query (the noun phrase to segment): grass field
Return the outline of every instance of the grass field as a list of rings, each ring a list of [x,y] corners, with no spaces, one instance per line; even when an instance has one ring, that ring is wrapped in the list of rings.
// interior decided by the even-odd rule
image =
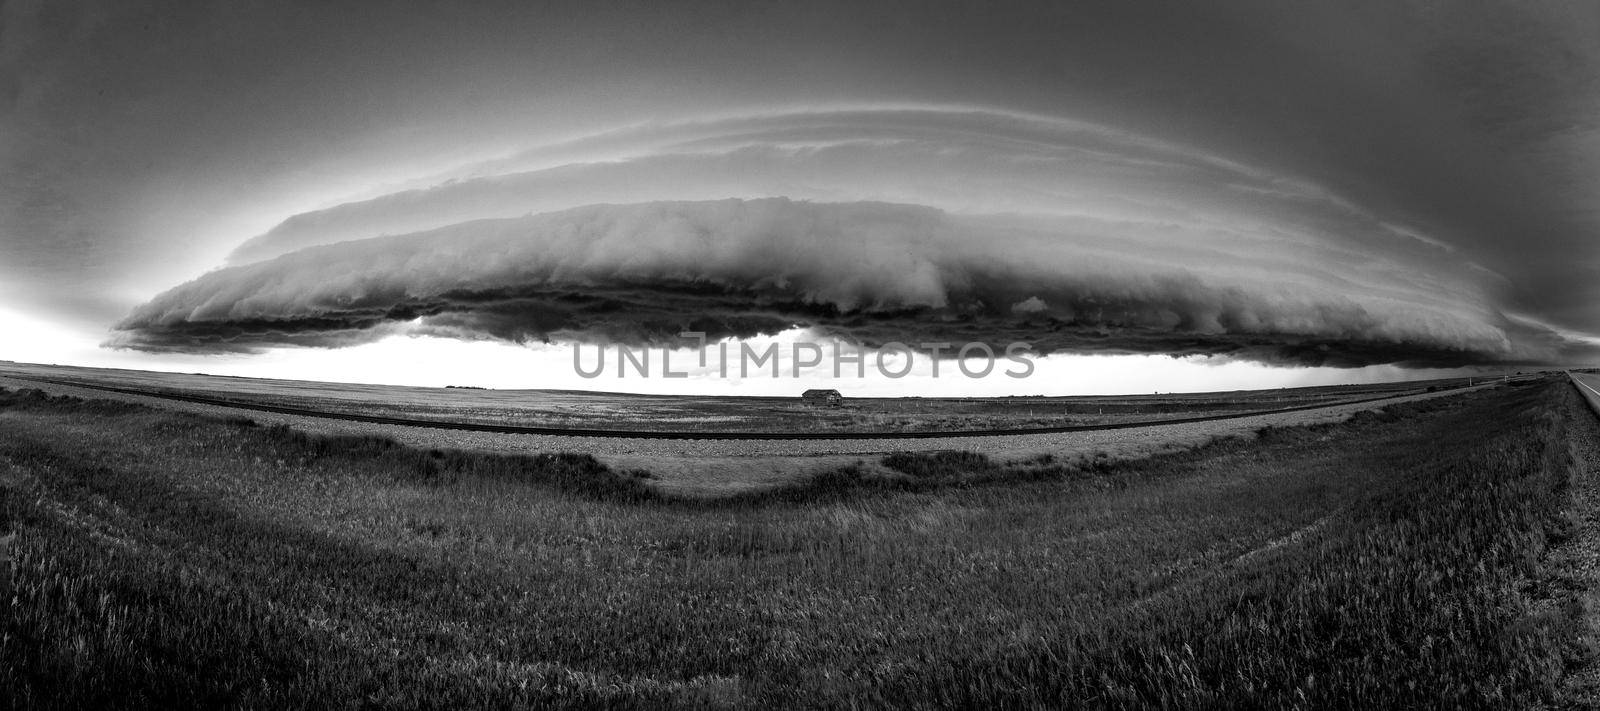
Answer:
[[[796,397],[677,396],[537,390],[496,390],[379,386],[0,363],[0,375],[44,377],[60,381],[140,389],[145,392],[199,395],[246,404],[265,404],[344,414],[415,418],[483,424],[632,430],[780,432],[945,431],[1103,424],[1228,414],[1343,402],[1454,387],[1468,383],[1466,378],[1363,385],[1326,386],[1231,392],[1059,397],[923,398],[864,398],[847,396],[843,407],[829,408],[804,404]]]
[[[646,472],[615,472],[582,455],[507,456],[409,449],[378,438],[332,438],[128,405],[9,392],[0,397],[0,535],[16,531],[14,595],[0,609],[0,687],[17,707],[510,707],[1070,706],[1104,708],[1267,708],[1520,707],[1551,700],[1580,630],[1540,563],[1572,528],[1561,514],[1574,466],[1567,430],[1576,426],[1570,385],[1550,380],[1389,407],[1339,424],[1279,429],[1132,463],[1040,459],[1006,464],[963,453],[901,454],[778,489],[708,499],[662,494]]]

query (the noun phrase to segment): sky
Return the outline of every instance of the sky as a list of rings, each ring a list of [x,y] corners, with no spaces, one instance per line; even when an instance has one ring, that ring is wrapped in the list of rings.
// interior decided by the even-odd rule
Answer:
[[[864,394],[1001,394],[1199,390],[1399,379],[1455,372],[1595,363],[1600,352],[1600,5],[1556,2],[581,3],[3,2],[0,24],[0,359],[342,381],[754,394],[825,384]],[[685,378],[581,378],[570,357],[580,344],[684,349],[683,330],[736,344],[844,343],[870,350],[891,343],[1032,343],[1038,367],[1029,378],[932,377],[929,353],[907,378],[725,378],[697,370]]]

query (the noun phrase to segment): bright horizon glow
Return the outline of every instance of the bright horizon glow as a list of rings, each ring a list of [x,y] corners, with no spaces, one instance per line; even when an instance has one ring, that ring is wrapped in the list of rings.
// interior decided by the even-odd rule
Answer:
[[[503,389],[568,390],[670,395],[790,396],[809,388],[836,388],[848,397],[959,397],[1107,395],[1246,390],[1418,380],[1484,373],[1482,369],[1407,369],[1380,365],[1358,369],[1281,367],[1209,357],[1176,358],[1162,355],[1053,355],[1034,359],[1035,372],[1021,380],[1002,374],[1015,365],[999,356],[992,375],[975,379],[962,374],[953,360],[940,361],[940,377],[933,377],[931,360],[919,355],[909,376],[895,380],[877,373],[869,350],[865,378],[847,377],[832,378],[831,344],[823,341],[824,363],[791,378],[791,344],[811,339],[804,329],[743,341],[759,352],[774,344],[779,347],[781,377],[772,378],[769,371],[737,377],[739,341],[729,341],[730,371],[728,378],[718,377],[714,345],[706,368],[699,368],[695,349],[673,349],[668,355],[673,371],[689,374],[682,379],[661,377],[662,349],[650,349],[650,377],[641,378],[632,370],[618,378],[615,348],[608,348],[606,373],[591,380],[574,372],[572,344],[519,345],[490,341],[464,341],[424,336],[393,336],[373,343],[341,349],[280,348],[253,355],[209,355],[147,354],[101,348],[94,339],[12,312],[0,311],[0,326],[31,335],[28,341],[0,346],[0,358],[18,362],[322,382],[426,387],[469,386]],[[579,352],[585,369],[592,369],[598,346],[584,345]]]

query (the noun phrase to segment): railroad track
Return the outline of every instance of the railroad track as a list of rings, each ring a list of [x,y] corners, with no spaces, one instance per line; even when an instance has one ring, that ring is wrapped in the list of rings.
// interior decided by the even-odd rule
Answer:
[[[971,430],[873,432],[817,432],[659,431],[505,425],[332,412],[287,406],[246,402],[195,395],[10,374],[2,374],[9,379],[245,410],[365,423],[504,434],[631,439],[696,440],[871,440],[1014,436],[1115,430],[1224,420],[1378,402],[1416,395],[1416,391],[1353,400],[1232,413],[1178,418],[1102,424]]]

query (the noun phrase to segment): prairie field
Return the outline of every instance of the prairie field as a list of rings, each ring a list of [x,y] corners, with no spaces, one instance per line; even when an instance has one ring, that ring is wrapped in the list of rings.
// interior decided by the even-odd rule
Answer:
[[[46,378],[54,382],[112,386],[158,395],[199,395],[240,404],[290,407],[344,415],[399,417],[473,424],[633,430],[768,432],[866,432],[945,431],[1097,425],[1223,415],[1332,404],[1465,386],[1467,378],[1360,385],[1323,386],[1247,391],[1058,397],[878,398],[846,396],[841,407],[820,407],[800,402],[798,386],[793,397],[651,395],[551,390],[504,390],[363,385],[9,363],[0,363],[0,377]]]
[[[13,390],[0,393],[0,537],[15,532],[10,593],[0,600],[0,690],[11,707],[487,708],[1056,707],[1107,708],[1514,708],[1563,703],[1563,677],[1590,659],[1574,544],[1573,485],[1583,467],[1572,441],[1595,437],[1596,422],[1566,380],[1541,379],[1390,406],[1336,423],[1269,428],[1176,452],[1129,460],[1048,456],[1008,462],[962,451],[888,453],[775,487],[698,497],[660,487],[651,471],[615,469],[585,454],[510,454],[411,447],[383,437],[314,434],[279,425]]]

